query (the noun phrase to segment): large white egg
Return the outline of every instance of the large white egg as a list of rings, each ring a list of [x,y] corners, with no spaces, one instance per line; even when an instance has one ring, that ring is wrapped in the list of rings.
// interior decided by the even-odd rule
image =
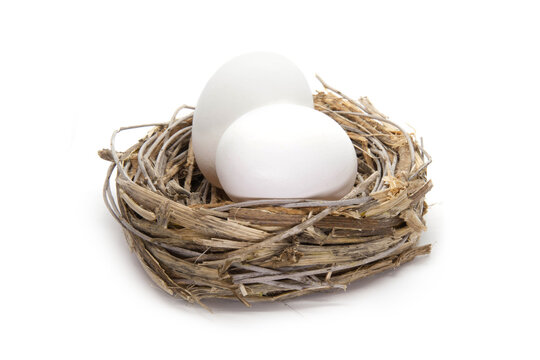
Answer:
[[[222,136],[217,149],[216,165],[219,178],[225,192],[235,201],[254,199],[281,198],[301,198],[335,200],[341,198],[351,190],[354,184],[357,172],[357,157],[351,140],[339,124],[325,114],[310,108],[291,104],[278,104],[258,108],[245,114],[228,127]]]
[[[239,56],[224,64],[210,79],[201,94],[194,113],[192,135],[193,150],[197,164],[202,173],[213,185],[221,187],[216,172],[215,162],[217,145],[223,133],[231,123],[244,114],[253,109],[266,105],[278,103],[289,103],[313,108],[313,100],[310,88],[304,76],[297,66],[286,58],[278,54],[263,52],[255,52]]]

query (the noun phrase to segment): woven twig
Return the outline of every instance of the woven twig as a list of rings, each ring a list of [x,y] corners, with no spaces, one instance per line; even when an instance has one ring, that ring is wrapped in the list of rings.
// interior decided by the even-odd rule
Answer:
[[[121,128],[113,133],[110,149],[100,150],[99,155],[112,163],[107,173],[103,191],[106,205],[113,216],[122,224],[128,243],[153,281],[168,293],[205,306],[201,301],[207,298],[235,298],[249,306],[249,302],[292,298],[312,292],[337,288],[344,289],[351,282],[398,266],[430,251],[430,245],[416,246],[420,233],[426,229],[423,217],[427,210],[424,198],[433,185],[427,178],[426,169],[432,159],[415,138],[378,111],[367,98],[353,100],[320,80],[325,90],[314,95],[315,108],[327,114],[344,128],[354,144],[358,157],[357,181],[352,191],[341,200],[331,201],[288,199],[270,199],[233,203],[223,191],[212,186],[202,175],[196,165],[191,144],[192,112],[179,118],[180,111],[194,109],[187,106],[180,106],[169,123],[144,125]],[[114,146],[118,132],[145,126],[153,127],[146,137],[124,152],[118,152]],[[116,198],[112,194],[110,179],[117,167]]]

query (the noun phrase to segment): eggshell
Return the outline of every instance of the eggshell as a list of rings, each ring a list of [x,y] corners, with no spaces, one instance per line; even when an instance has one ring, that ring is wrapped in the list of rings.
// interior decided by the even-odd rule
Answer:
[[[281,198],[321,199],[332,200],[340,199],[352,189],[357,173],[357,157],[351,140],[339,124],[325,114],[310,108],[291,104],[278,104],[258,108],[245,114],[228,127],[218,144],[216,161],[217,173],[225,191],[232,200],[239,201],[254,199]]]
[[[217,145],[223,133],[231,123],[244,114],[253,109],[266,105],[278,103],[289,103],[313,108],[313,100],[310,88],[304,76],[295,64],[286,58],[278,54],[263,52],[256,52],[239,56],[224,64],[210,79],[201,94],[194,113],[192,134],[193,150],[198,167],[207,179],[216,186],[221,187],[216,173],[215,162]]]

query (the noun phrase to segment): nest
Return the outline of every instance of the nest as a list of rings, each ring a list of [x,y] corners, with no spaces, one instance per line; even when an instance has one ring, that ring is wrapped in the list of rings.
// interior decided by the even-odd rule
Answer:
[[[191,144],[192,111],[183,117],[178,114],[194,108],[183,106],[178,109],[169,123],[144,125],[121,128],[113,133],[110,149],[101,150],[98,155],[112,163],[107,174],[103,192],[106,204],[111,213],[121,224],[130,247],[147,273],[158,286],[169,294],[206,307],[202,300],[210,298],[224,298],[237,299],[248,306],[255,301],[272,301],[291,298],[314,292],[332,289],[344,289],[353,281],[394,268],[430,251],[430,245],[417,245],[420,235],[426,228],[423,218],[428,208],[423,198],[433,185],[427,177],[426,169],[431,159],[420,142],[378,111],[367,98],[353,100],[322,81],[325,90],[314,95],[315,108],[328,115],[342,126],[352,140],[358,156],[358,176],[353,190],[340,201],[269,199],[233,203],[222,190],[210,185],[197,168]],[[152,130],[136,144],[124,152],[115,150],[115,138],[119,132],[143,126],[153,126]],[[116,198],[112,194],[110,179],[116,167],[117,171],[116,182]]]

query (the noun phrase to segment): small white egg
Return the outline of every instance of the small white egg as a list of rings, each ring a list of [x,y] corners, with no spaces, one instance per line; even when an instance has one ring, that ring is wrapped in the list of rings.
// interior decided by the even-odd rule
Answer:
[[[223,133],[232,122],[249,111],[262,106],[278,103],[289,103],[314,108],[312,93],[303,74],[296,65],[286,58],[278,54],[263,52],[256,52],[239,56],[224,64],[210,79],[201,94],[194,113],[192,133],[193,150],[197,164],[202,173],[213,185],[221,187],[216,171],[215,162],[217,145]]]
[[[224,132],[218,145],[216,161],[217,173],[225,191],[233,201],[274,198],[319,199],[333,200],[340,199],[353,188],[357,172],[357,157],[351,140],[339,124],[325,114],[310,108],[291,104],[276,104],[255,109],[245,114],[237,120]]]

